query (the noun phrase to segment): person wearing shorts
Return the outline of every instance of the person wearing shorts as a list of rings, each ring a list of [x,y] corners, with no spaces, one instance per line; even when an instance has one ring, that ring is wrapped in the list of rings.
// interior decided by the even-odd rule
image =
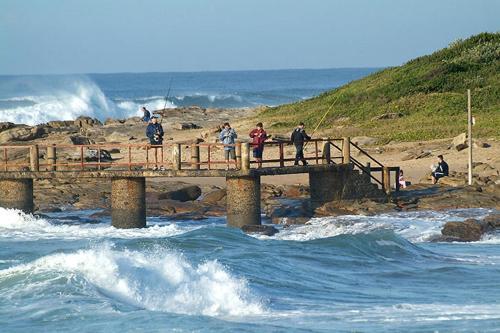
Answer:
[[[223,128],[219,136],[220,140],[224,145],[224,156],[226,163],[226,170],[229,170],[229,159],[231,158],[234,162],[235,166],[237,165],[236,161],[235,146],[235,140],[237,136],[236,132],[231,128],[229,123],[225,122]]]

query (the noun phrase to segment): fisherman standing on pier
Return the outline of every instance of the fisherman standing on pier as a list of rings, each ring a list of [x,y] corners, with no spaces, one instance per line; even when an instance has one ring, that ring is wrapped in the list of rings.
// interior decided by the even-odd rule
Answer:
[[[163,129],[160,123],[158,123],[158,117],[154,115],[151,119],[151,121],[148,125],[146,130],[146,134],[150,141],[151,147],[154,149],[155,163],[153,170],[158,170],[158,158],[157,154],[159,149],[163,149],[163,145],[162,147],[164,133]],[[161,166],[161,170],[165,167]]]
[[[294,165],[299,165],[299,161],[303,161],[303,165],[307,165],[307,161],[305,160],[303,150],[304,146],[304,142],[311,139],[311,137],[307,135],[304,128],[305,126],[303,122],[301,122],[294,130],[292,133],[291,138],[292,143],[294,144],[296,149],[296,153]]]
[[[268,136],[266,132],[263,127],[263,125],[260,121],[258,124],[257,122],[256,128],[252,130],[249,134],[249,135],[252,139],[253,153],[253,155],[257,162],[259,168],[263,167],[262,166],[262,161],[264,146],[264,142],[267,140]]]
[[[230,124],[227,121],[224,125],[219,137],[221,141],[224,145],[224,155],[226,163],[226,170],[229,170],[229,157],[233,160],[236,166],[235,140],[237,137],[235,130],[231,128]]]

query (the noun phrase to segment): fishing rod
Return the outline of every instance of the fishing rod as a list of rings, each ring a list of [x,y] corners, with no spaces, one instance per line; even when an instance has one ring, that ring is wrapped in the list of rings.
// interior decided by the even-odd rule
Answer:
[[[168,98],[169,98],[172,86],[173,77],[172,75],[169,82],[169,86],[167,91],[167,95],[165,97],[165,101],[164,106],[162,111],[164,112],[166,108],[168,102]],[[160,120],[160,124],[162,123],[163,117],[163,115]]]
[[[170,78],[169,87],[167,93],[167,95],[165,97],[165,101],[163,110],[167,109],[166,108],[166,104],[167,106],[168,99],[170,95],[172,85],[173,77]]]
[[[334,104],[335,105],[342,94],[339,94],[335,99],[331,105],[329,107],[320,120],[314,129],[311,135],[311,139],[313,137],[317,130],[325,119],[326,119],[326,117],[330,112],[333,108]],[[307,141],[304,146],[304,148],[306,147],[309,141]]]

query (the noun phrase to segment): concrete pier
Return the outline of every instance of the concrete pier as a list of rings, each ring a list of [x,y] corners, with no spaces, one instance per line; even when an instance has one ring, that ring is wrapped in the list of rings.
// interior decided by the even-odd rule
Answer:
[[[20,209],[26,213],[32,213],[34,208],[33,201],[33,179],[21,178],[19,179],[0,179],[0,207]]]
[[[344,181],[347,176],[348,168],[339,168],[328,171],[310,171],[309,173],[310,195],[311,209],[314,210],[327,202],[341,200],[344,186]]]
[[[227,215],[227,225],[235,227],[241,227],[245,225],[261,225],[260,185],[260,178],[259,174],[254,176],[234,177],[226,177],[227,193],[226,199]]]
[[[122,178],[112,178],[111,207],[112,225],[117,228],[141,228],[146,226],[146,213],[145,190],[145,177],[124,177]]]

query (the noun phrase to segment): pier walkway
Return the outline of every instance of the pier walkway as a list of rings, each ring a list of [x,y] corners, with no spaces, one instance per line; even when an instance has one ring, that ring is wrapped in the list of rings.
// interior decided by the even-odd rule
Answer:
[[[177,143],[160,145],[111,143],[87,145],[0,145],[0,206],[21,209],[27,212],[33,212],[33,181],[39,179],[67,178],[110,179],[112,185],[111,198],[112,224],[119,228],[145,227],[146,223],[145,178],[162,177],[225,177],[227,188],[227,220],[229,225],[240,227],[244,225],[261,223],[260,191],[260,176],[273,176],[308,173],[309,177],[312,209],[330,201],[345,199],[347,194],[360,197],[369,196],[373,191],[362,191],[368,187],[390,194],[391,188],[399,191],[399,167],[384,166],[348,138],[337,139],[323,138],[308,141],[305,150],[306,166],[294,166],[295,148],[288,141],[270,141],[265,143],[263,166],[259,169],[251,157],[251,143],[238,143],[232,145],[236,152],[236,160],[227,165],[223,158],[223,149],[229,145],[215,143]],[[156,167],[164,167],[160,170],[152,170]],[[357,182],[347,181],[356,178]]]

